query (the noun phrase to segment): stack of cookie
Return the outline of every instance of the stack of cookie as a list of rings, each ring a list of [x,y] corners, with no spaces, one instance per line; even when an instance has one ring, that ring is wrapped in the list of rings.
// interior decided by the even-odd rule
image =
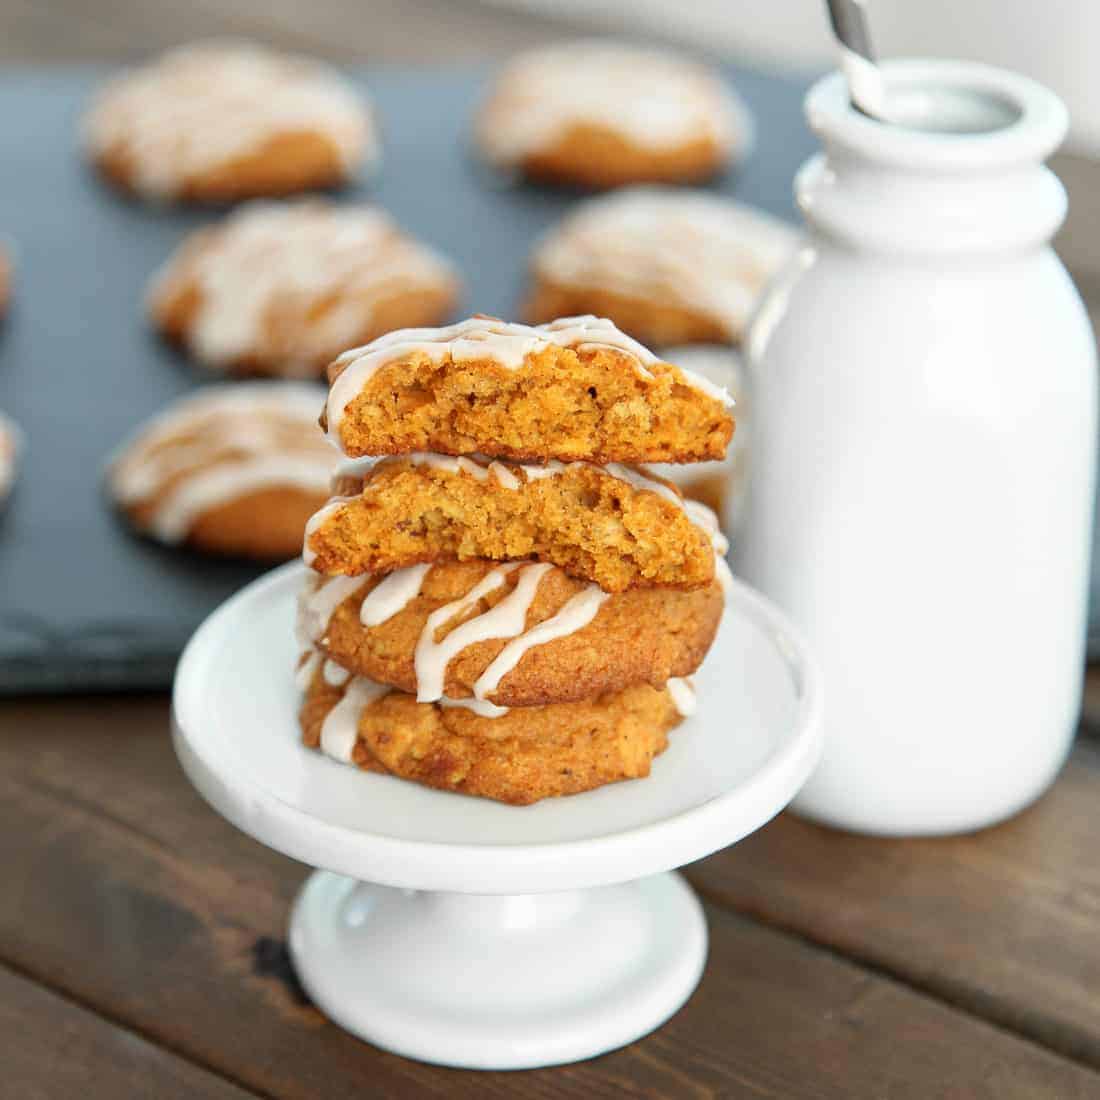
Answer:
[[[330,390],[321,423],[348,461],[335,476],[335,495],[307,524],[303,556],[312,569],[299,603],[303,741],[340,760],[432,786],[522,804],[646,775],[671,730],[694,705],[690,680],[714,639],[724,604],[726,545],[710,512],[637,463],[721,459],[733,430],[728,397],[710,383],[661,360],[605,320],[580,316],[533,327],[476,317],[445,328],[400,330],[343,355],[329,368]]]

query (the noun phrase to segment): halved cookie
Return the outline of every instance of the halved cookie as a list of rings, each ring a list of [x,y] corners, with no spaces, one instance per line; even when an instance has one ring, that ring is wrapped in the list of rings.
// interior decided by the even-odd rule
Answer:
[[[563,318],[535,328],[478,316],[445,328],[396,331],[341,356],[329,367],[330,392],[323,421],[333,442],[351,457],[425,451],[453,454],[477,453],[518,459],[547,458],[596,462],[692,461],[721,458],[733,432],[729,395],[705,379],[663,361],[604,319],[589,316]]]
[[[675,486],[642,470],[618,464],[602,467],[580,462],[523,465],[430,454],[415,454],[383,460],[366,472],[360,494],[331,499],[307,524],[304,552],[306,562],[320,573],[353,575],[389,571],[417,563],[451,559],[536,560],[554,565],[613,594],[636,586],[699,587],[709,585],[716,575],[711,532],[696,523]]]

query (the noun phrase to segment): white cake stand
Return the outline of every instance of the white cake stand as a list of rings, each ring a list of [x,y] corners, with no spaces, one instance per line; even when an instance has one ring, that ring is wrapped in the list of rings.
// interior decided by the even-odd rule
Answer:
[[[292,909],[289,944],[300,979],[320,1008],[347,1030],[382,1047],[419,1060],[475,1068],[524,1068],[575,1061],[624,1045],[663,1023],[687,1000],[700,978],[707,951],[702,907],[674,869],[736,841],[764,824],[790,800],[814,766],[820,752],[821,696],[817,669],[781,615],[745,585],[736,585],[717,640],[697,681],[699,711],[678,728],[649,778],[521,808],[430,790],[342,765],[300,745],[292,671],[298,656],[291,628],[303,567],[292,563],[256,581],[214,612],[194,635],[179,664],[173,700],[175,749],[189,778],[213,807],[243,831],[270,847],[324,870],[311,874]]]

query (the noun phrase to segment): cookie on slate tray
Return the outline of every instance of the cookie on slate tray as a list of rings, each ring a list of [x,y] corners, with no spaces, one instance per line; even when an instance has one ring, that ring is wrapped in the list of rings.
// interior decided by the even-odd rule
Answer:
[[[419,671],[450,699],[468,698],[491,684],[483,696],[496,706],[525,707],[592,698],[642,683],[661,688],[669,678],[688,676],[696,670],[713,640],[724,607],[720,584],[689,590],[642,588],[593,600],[589,622],[561,635],[555,629],[585,597],[588,585],[551,566],[535,563],[509,569],[488,561],[450,562],[409,566],[392,573],[354,578],[309,576],[299,601],[299,637],[303,647],[314,648],[352,672],[415,695],[421,686]]]
[[[363,164],[378,160],[378,140],[369,103],[336,70],[309,58],[281,53],[248,42],[210,41],[176,49],[109,81],[96,97],[84,123],[84,140],[91,160],[107,180],[124,191],[154,201],[233,201],[256,196],[277,196],[345,184]]]
[[[667,51],[610,41],[590,40],[557,44],[516,55],[496,80],[476,119],[475,139],[484,157],[494,166],[550,182],[605,188],[640,182],[692,182],[712,176],[743,154],[752,137],[749,116],[739,97],[713,70]]]
[[[535,245],[530,262],[531,288],[523,313],[532,323],[574,313],[599,313],[638,340],[655,345],[739,342],[764,287],[794,251],[798,237],[791,226],[762,211],[711,193],[657,188],[635,188],[582,202]]]
[[[210,553],[276,560],[294,557],[300,550],[306,520],[328,499],[330,480],[339,458],[320,432],[315,419],[324,394],[319,387],[298,383],[256,382],[207,387],[172,404],[140,429],[136,436],[122,448],[108,470],[107,483],[113,500],[136,530],[167,544],[184,544]]]
[[[687,461],[721,458],[733,431],[729,395],[703,378],[666,363],[605,319],[589,316],[560,318],[537,328],[478,316],[445,328],[397,331],[341,355],[329,368],[330,391],[323,420],[334,443],[349,457],[422,451],[462,454],[476,452],[496,457],[622,462]]]
[[[459,280],[449,261],[402,231],[381,208],[313,200],[258,201],[244,205],[220,223],[194,232],[153,279],[147,299],[153,323],[169,338],[183,345],[197,360],[213,368],[239,374],[317,376],[342,349],[369,341],[397,327],[438,324],[451,313],[459,292]]]

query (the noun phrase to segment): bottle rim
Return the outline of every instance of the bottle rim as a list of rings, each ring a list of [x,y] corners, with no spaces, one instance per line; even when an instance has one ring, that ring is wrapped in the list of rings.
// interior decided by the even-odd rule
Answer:
[[[852,105],[844,75],[835,71],[813,84],[805,99],[805,114],[812,129],[826,143],[878,163],[945,171],[996,168],[1043,161],[1062,143],[1068,128],[1068,112],[1060,98],[1043,85],[1023,75],[980,63],[943,60],[899,59],[881,62],[887,103],[897,121],[883,122],[863,114]],[[937,126],[937,111],[945,124]],[[987,126],[978,124],[984,116]]]

